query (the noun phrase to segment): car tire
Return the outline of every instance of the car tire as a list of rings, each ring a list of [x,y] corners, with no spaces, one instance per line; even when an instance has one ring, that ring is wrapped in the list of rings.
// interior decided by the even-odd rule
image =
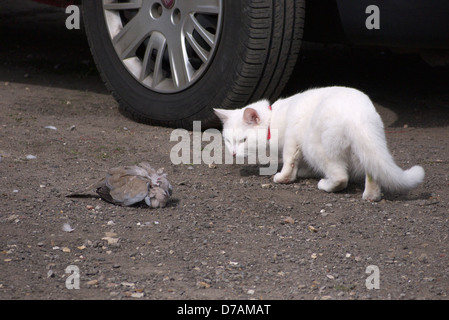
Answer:
[[[93,56],[99,71],[107,87],[119,103],[120,110],[137,121],[158,125],[191,129],[194,120],[202,120],[202,128],[214,127],[218,124],[212,108],[238,108],[262,98],[276,99],[286,84],[295,65],[301,44],[304,22],[305,0],[214,0],[176,1],[158,0],[126,1],[106,0],[100,1],[84,0],[82,4],[85,29]],[[180,57],[180,64],[173,57]],[[173,39],[180,39],[177,45]],[[127,37],[126,31],[132,36]]]

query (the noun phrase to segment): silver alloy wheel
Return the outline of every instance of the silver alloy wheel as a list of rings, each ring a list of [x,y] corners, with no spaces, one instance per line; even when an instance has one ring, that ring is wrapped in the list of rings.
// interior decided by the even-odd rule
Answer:
[[[164,93],[174,93],[182,91],[195,83],[205,71],[212,60],[217,47],[220,34],[223,8],[221,0],[103,0],[103,8],[106,22],[113,45],[118,56],[127,69],[141,84],[154,91]]]

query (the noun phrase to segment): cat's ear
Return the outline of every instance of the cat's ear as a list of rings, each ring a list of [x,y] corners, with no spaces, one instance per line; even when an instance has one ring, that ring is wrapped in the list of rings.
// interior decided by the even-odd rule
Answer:
[[[222,122],[224,123],[229,119],[230,115],[230,110],[222,109],[213,109],[215,113]]]
[[[260,122],[260,117],[256,110],[248,107],[244,110],[243,119],[247,124],[252,125],[259,124]]]

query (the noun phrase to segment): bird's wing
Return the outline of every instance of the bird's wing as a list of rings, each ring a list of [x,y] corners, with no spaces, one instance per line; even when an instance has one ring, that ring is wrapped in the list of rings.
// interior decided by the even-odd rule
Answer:
[[[119,167],[110,169],[106,177],[106,181],[105,185],[110,189],[110,194],[115,202],[128,206],[134,204],[143,200],[148,193],[148,186],[150,182],[149,178],[146,177],[146,171],[136,166],[130,167]]]

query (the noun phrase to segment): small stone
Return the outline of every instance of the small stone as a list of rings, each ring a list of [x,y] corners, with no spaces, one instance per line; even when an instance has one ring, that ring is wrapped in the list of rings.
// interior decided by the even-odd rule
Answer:
[[[144,295],[144,292],[134,292],[136,293],[132,293],[131,296],[131,297],[136,298],[140,298],[144,297],[145,293]]]
[[[134,283],[126,282],[122,282],[121,285],[125,287],[135,287],[135,284]]]
[[[210,288],[210,284],[206,283],[208,282],[201,281],[199,282],[197,283],[199,284],[197,284],[199,288],[203,288],[205,289]]]
[[[319,231],[315,228],[315,227],[310,225],[309,227],[308,225],[308,230],[315,233]]]
[[[271,184],[261,184],[261,187],[264,189],[268,189],[273,187],[273,185]]]
[[[18,215],[14,214],[9,216],[6,218],[6,220],[12,222],[10,221],[14,221],[18,219],[19,217]]]
[[[105,232],[105,237],[117,237],[117,233],[111,232]]]
[[[283,221],[285,223],[292,224],[296,223],[295,222],[293,218],[288,216],[289,217],[285,217]]]
[[[95,279],[96,280],[91,280],[87,282],[88,287],[89,286],[93,286],[98,285],[98,283],[99,281]]]
[[[256,290],[250,289],[247,291],[247,294],[252,295],[254,295],[255,291]]]
[[[117,245],[119,241],[119,238],[107,237],[103,237],[102,240],[106,240],[109,245]]]
[[[421,254],[418,258],[419,261],[423,263],[426,263],[428,258],[427,254],[423,253],[424,254]]]
[[[62,248],[62,251],[65,253],[70,253],[71,251],[71,249],[67,247],[63,247],[65,248]]]

